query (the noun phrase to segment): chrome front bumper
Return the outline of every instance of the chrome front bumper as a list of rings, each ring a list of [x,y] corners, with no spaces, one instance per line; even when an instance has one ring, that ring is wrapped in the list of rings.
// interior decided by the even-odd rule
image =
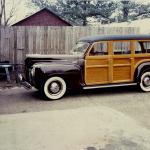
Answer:
[[[19,73],[17,76],[17,82],[19,85],[24,87],[24,88],[28,90],[32,89],[32,88],[31,84],[26,81],[25,80],[23,76],[21,76],[23,75]]]

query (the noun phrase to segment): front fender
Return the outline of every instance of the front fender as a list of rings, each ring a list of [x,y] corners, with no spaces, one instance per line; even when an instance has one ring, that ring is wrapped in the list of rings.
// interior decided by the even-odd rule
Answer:
[[[49,78],[53,76],[58,76],[63,78],[66,82],[68,88],[79,88],[81,85],[83,81],[82,78],[82,71],[80,66],[75,64],[59,64],[49,63],[51,64],[45,63],[41,63],[43,64],[36,64],[35,67],[36,67],[35,74],[35,82],[41,81],[41,83],[40,84],[44,82]]]

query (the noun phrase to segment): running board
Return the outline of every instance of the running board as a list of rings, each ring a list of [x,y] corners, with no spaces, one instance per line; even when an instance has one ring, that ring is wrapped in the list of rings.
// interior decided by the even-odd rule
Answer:
[[[90,86],[86,86],[82,88],[84,89],[96,89],[101,88],[114,87],[119,87],[126,86],[137,85],[137,83],[129,83],[125,84],[114,84],[104,85]]]

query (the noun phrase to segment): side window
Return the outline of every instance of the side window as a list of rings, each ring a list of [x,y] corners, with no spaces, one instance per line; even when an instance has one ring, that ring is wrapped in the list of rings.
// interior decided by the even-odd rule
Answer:
[[[135,53],[150,53],[150,41],[138,41],[136,44],[136,48]]]
[[[127,54],[131,54],[130,46],[130,42],[125,42],[127,41],[123,42],[125,41],[121,42],[114,42],[113,45],[113,51],[114,55]]]
[[[98,43],[95,43],[92,48],[90,52],[91,57],[92,56],[95,55],[108,55],[108,53],[107,42],[102,42]]]

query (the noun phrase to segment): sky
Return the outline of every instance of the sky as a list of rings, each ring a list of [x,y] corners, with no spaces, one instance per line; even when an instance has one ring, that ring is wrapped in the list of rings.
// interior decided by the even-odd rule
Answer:
[[[15,15],[16,16],[12,19],[11,24],[12,24],[20,20],[21,20],[31,14],[36,12],[37,10],[35,8],[31,9],[28,5],[27,7],[27,2],[30,0],[10,0],[6,0],[7,8],[7,10],[6,10],[9,15],[9,11],[13,4],[13,1],[14,1],[14,5],[16,8],[14,16]],[[150,0],[134,0],[141,3],[150,3]],[[48,0],[52,2],[57,1],[55,0]]]

